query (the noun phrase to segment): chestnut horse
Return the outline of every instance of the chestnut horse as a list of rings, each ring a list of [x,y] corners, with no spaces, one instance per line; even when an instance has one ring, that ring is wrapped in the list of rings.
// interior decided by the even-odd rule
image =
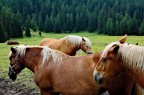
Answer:
[[[9,57],[10,63],[9,72],[8,74],[11,80],[16,80],[17,76],[18,72],[19,73],[26,67],[31,70],[34,74],[34,80],[40,89],[41,93],[41,95],[52,95],[52,92],[55,91],[62,93],[64,95],[99,95],[103,92],[101,87],[93,78],[93,73],[95,66],[97,63],[100,57],[101,53],[97,53],[89,55],[76,57],[77,56],[70,56],[65,54],[60,51],[54,50],[49,48],[45,46],[18,46],[11,49]],[[133,84],[133,80],[129,80],[129,79],[130,78],[123,73],[118,77],[113,79],[115,80],[119,80],[119,83],[113,82],[108,86],[113,87],[115,87],[111,89],[113,93],[114,94],[109,93],[112,95],[129,95],[130,92]],[[122,81],[128,80],[126,84]],[[126,80],[121,80],[121,79],[125,79]],[[137,92],[138,91],[134,92],[137,93]],[[125,94],[122,93],[127,93]]]
[[[143,61],[144,57],[143,59],[144,54],[142,48],[142,47],[135,45],[125,43],[125,42],[127,35],[124,35],[119,41],[108,44],[101,55],[101,56],[98,63],[95,68],[93,75],[96,81],[105,86],[106,87],[112,77],[119,77],[123,72],[127,76],[123,77],[123,83],[125,84],[129,81],[135,80],[135,82],[136,82],[140,85],[139,89],[141,89],[140,91],[143,91],[141,87],[144,87],[144,82],[143,84],[144,78],[144,73],[142,72],[143,68],[144,65],[142,65]],[[124,79],[128,76],[129,76],[129,80]],[[112,81],[118,82],[118,80],[114,80]],[[141,93],[143,92],[139,92]],[[139,94],[141,95],[143,94]]]
[[[61,51],[69,55],[74,56],[75,56],[77,51],[80,49],[86,53],[88,54],[92,54],[91,46],[91,42],[87,37],[83,37],[72,35],[68,35],[70,36],[67,36],[63,38],[59,39],[47,38],[43,39],[39,44],[41,46],[48,46],[50,48]]]
[[[13,41],[8,41],[10,40],[6,41],[6,44],[9,45],[15,45],[19,44],[19,42]]]

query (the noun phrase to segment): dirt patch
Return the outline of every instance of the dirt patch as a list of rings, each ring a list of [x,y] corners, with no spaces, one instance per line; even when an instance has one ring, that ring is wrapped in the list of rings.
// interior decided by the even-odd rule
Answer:
[[[40,89],[34,88],[30,88],[21,83],[12,82],[10,79],[6,79],[0,78],[0,95],[40,95],[39,90]]]

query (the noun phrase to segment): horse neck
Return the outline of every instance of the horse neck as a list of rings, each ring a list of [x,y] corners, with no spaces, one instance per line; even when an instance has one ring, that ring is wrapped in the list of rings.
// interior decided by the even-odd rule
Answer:
[[[125,55],[125,60],[123,57],[125,53],[120,51],[118,56],[121,63],[119,64],[122,64],[124,69],[128,72],[126,73],[129,73],[132,77],[133,75],[133,78],[140,86],[144,88],[144,81],[143,83],[144,77],[144,66],[143,68],[144,64],[142,63],[144,63],[142,59],[143,59],[144,53],[143,55],[143,51],[139,51],[140,49],[139,47],[139,50],[132,50],[132,52],[132,54],[131,52],[130,51],[131,49],[129,48],[128,49],[130,49],[129,51],[127,50],[127,54],[128,52],[130,55]],[[138,55],[133,56],[135,57],[130,58],[131,54],[132,56],[133,54],[132,55],[133,52],[135,54],[138,53],[140,54]]]
[[[102,52],[98,52],[94,54],[93,61],[94,59],[95,64],[97,64],[100,58],[100,56]]]
[[[61,45],[61,50],[59,50],[69,55],[74,56],[79,49],[80,49],[80,45],[77,45],[70,42],[66,40],[64,40],[62,46]]]
[[[39,68],[38,67],[40,64],[41,51],[40,47],[39,49],[34,49],[30,48],[28,49],[30,50],[26,51],[24,61],[25,61],[25,65],[24,63],[25,67],[26,67],[32,71],[33,72],[37,71],[35,70]]]
[[[131,47],[129,46],[127,47],[121,47],[119,51],[118,52],[118,57],[124,67],[130,71],[130,72],[134,73],[137,72],[135,73],[140,73],[144,71],[144,67],[142,66],[144,66],[143,62],[144,63],[143,59],[144,57],[143,58],[144,54],[144,48],[140,47],[141,46],[136,46],[136,48],[132,46]]]

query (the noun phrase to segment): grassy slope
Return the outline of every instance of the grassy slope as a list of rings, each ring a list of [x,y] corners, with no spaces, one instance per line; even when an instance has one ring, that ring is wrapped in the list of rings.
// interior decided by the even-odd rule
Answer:
[[[106,45],[107,44],[114,41],[116,41],[122,36],[110,36],[98,35],[94,33],[90,33],[85,32],[81,33],[73,33],[70,35],[75,35],[84,36],[88,37],[91,40],[92,44],[92,50],[95,52],[103,50]],[[38,45],[38,44],[42,39],[47,37],[54,38],[61,38],[65,36],[69,35],[71,34],[58,34],[46,33],[42,33],[42,37],[39,37],[38,32],[32,32],[32,36],[30,37],[26,37],[22,38],[10,39],[16,41],[17,41],[21,44],[26,45]],[[10,47],[15,46],[13,45],[6,45],[6,43],[0,43],[0,78],[8,78],[8,74],[7,76],[9,63],[8,57],[10,49]],[[21,82],[27,85],[27,86],[34,87],[35,87],[34,83],[33,82],[33,76],[32,72],[27,69],[24,70],[19,74],[17,79],[16,82]],[[143,40],[144,42],[144,37],[142,36],[129,36],[127,40],[127,42],[134,44],[137,42],[139,42],[139,45],[144,45]],[[84,53],[80,51],[76,54],[80,56],[81,55],[85,55],[85,53]]]

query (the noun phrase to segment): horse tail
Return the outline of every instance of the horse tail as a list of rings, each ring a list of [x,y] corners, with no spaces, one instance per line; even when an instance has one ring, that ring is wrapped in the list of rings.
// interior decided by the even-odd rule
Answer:
[[[132,88],[131,93],[130,95],[142,95],[143,91],[143,88],[141,87],[136,83],[134,83]]]

